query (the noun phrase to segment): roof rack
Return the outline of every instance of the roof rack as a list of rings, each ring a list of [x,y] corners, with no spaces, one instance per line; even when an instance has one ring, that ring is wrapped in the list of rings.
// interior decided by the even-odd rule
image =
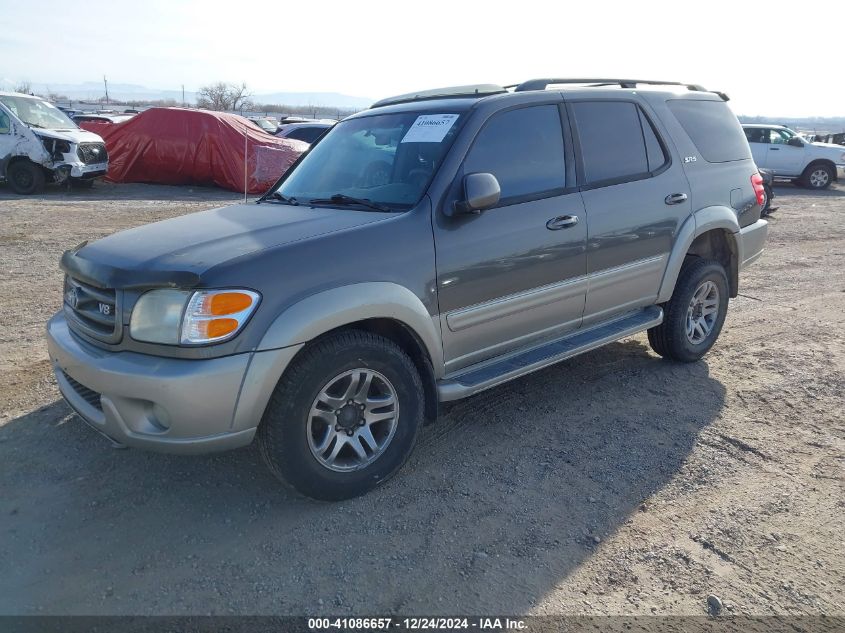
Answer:
[[[726,101],[730,100],[725,93],[710,91],[699,85],[679,82],[652,80],[607,78],[545,78],[528,80],[518,84],[505,86],[506,90],[512,88],[516,92],[540,90],[545,90],[549,85],[564,84],[585,84],[589,87],[599,87],[617,85],[623,88],[635,88],[639,85],[655,85],[682,86],[691,91],[704,92],[713,92]]]
[[[477,97],[504,93],[508,91],[502,86],[491,84],[478,84],[440,88],[427,90],[395,96],[383,99],[373,104],[371,108],[410,102],[446,98]]]

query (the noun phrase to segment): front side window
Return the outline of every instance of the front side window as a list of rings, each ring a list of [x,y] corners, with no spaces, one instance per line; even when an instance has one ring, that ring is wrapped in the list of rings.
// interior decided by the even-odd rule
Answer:
[[[787,131],[776,129],[772,129],[770,132],[770,144],[786,144],[793,135],[786,132]]]
[[[606,181],[613,181],[641,176],[650,172],[650,163],[660,166],[665,162],[665,156],[649,123],[641,117],[638,106],[630,102],[616,101],[592,102],[575,102],[572,107],[580,141],[586,181],[591,184]],[[650,151],[646,141],[646,129],[648,133]]]
[[[335,125],[284,180],[274,192],[303,204],[315,200],[324,201],[345,196],[367,200],[392,210],[405,210],[418,203],[451,144],[462,122],[461,114],[445,112],[429,113],[410,112],[367,116],[347,120]]]
[[[59,129],[77,129],[76,125],[60,110],[48,102],[32,97],[0,96],[0,101],[16,116],[27,125],[34,128]]]
[[[565,164],[563,138],[559,111],[557,105],[540,105],[502,112],[493,116],[485,125],[475,140],[464,164],[464,173],[491,173],[499,180],[502,202],[506,204],[508,199],[525,196],[539,196],[565,188]]]

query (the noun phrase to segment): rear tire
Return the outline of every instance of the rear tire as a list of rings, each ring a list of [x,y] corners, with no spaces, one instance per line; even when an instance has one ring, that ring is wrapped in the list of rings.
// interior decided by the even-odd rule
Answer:
[[[727,312],[729,293],[727,277],[723,266],[715,260],[697,259],[683,266],[670,301],[663,304],[664,320],[660,325],[648,330],[648,339],[653,350],[664,358],[684,362],[694,362],[703,357],[715,343],[723,326]]]
[[[421,379],[412,361],[400,347],[388,339],[364,331],[348,331],[332,335],[305,348],[285,372],[274,391],[258,430],[258,442],[263,459],[275,476],[301,494],[319,500],[343,500],[363,494],[390,478],[405,462],[412,451],[424,418],[424,392]]]
[[[818,190],[827,189],[836,177],[835,169],[829,165],[816,163],[809,165],[802,175],[800,180],[802,185],[808,188]]]
[[[18,160],[10,165],[7,169],[6,176],[7,181],[14,192],[21,195],[31,195],[40,192],[45,185],[46,179],[43,169],[37,165],[26,160]]]

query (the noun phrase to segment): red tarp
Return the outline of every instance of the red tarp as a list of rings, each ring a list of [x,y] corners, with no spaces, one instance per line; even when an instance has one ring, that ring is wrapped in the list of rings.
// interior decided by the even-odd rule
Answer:
[[[239,192],[244,192],[244,154],[246,133],[247,163],[247,192],[253,194],[264,193],[308,147],[307,143],[275,137],[264,132],[243,117],[225,113],[178,108],[151,108],[123,123],[115,124],[84,122],[79,126],[103,137],[109,154],[109,165],[106,179],[113,182],[135,182],[195,185],[212,185]]]

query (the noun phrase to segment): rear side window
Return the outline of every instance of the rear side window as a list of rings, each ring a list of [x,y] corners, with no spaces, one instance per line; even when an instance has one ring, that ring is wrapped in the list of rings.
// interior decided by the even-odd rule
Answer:
[[[680,99],[667,100],[667,105],[684,129],[704,159],[712,163],[727,162],[751,158],[750,149],[741,125],[726,103],[719,101]]]
[[[560,114],[556,105],[541,105],[512,110],[494,115],[485,125],[477,137],[464,163],[466,173],[492,173],[498,179],[501,189],[501,199],[505,202],[510,198],[525,196],[539,196],[565,187],[565,162]]]
[[[651,124],[636,104],[622,101],[606,101],[602,102],[575,102],[572,106],[581,146],[586,181],[590,184],[615,182],[643,177],[657,170],[667,162],[667,157]]]

